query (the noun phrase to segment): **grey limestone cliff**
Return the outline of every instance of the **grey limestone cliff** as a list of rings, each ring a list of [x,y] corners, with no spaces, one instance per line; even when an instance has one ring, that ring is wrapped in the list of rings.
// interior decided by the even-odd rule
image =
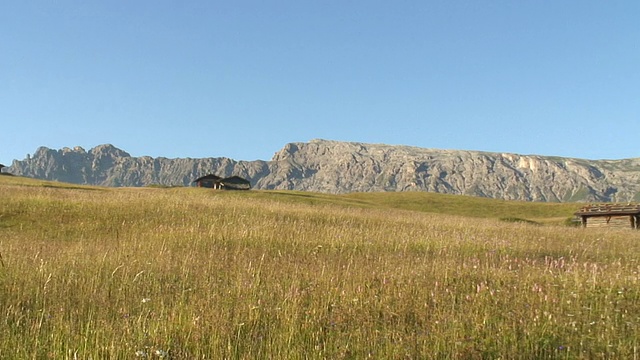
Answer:
[[[237,175],[250,180],[254,188],[299,190],[334,193],[385,191],[425,191],[454,194],[462,194],[512,200],[563,202],[570,201],[626,202],[640,200],[640,158],[617,160],[594,160],[472,151],[427,149],[416,147],[317,140],[304,143],[290,143],[275,154],[271,161],[238,161],[226,158],[182,159],[135,157],[111,145],[101,145],[87,151],[79,147],[56,150],[41,147],[33,155],[21,161],[14,161],[8,171],[17,175],[82,184],[109,186],[190,185],[195,178],[210,173],[225,177]]]

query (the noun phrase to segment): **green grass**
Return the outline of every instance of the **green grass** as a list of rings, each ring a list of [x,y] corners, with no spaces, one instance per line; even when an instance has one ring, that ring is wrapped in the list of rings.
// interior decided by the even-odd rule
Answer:
[[[489,218],[493,219],[508,218],[519,218],[527,221],[560,224],[573,217],[573,213],[579,209],[581,205],[574,203],[551,203],[498,200],[478,197],[419,192],[396,192],[356,193],[337,195],[296,191],[251,191],[250,194],[243,194],[244,197],[290,203],[313,205],[335,205],[374,209],[403,210],[477,218]],[[214,196],[235,196],[231,193],[224,194],[218,194]]]
[[[560,359],[607,358],[634,359],[640,337],[640,234],[633,231],[603,231],[556,225],[556,220],[569,216],[575,209],[568,205],[492,201],[484,199],[417,193],[331,195],[272,191],[224,192],[193,188],[157,188],[111,189],[44,182],[14,177],[0,178],[0,251],[4,265],[0,265],[0,359],[131,359],[144,352],[147,358],[200,359]]]

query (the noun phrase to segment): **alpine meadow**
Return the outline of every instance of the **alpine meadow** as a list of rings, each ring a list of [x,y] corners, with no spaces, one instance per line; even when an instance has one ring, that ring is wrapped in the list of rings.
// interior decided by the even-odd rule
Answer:
[[[420,192],[328,194],[290,191],[220,191],[191,187],[105,188],[44,181],[14,176],[0,176],[0,359],[573,359],[637,359],[640,345],[640,233],[633,230],[583,229],[569,221],[580,205],[573,203],[543,203],[508,201]]]

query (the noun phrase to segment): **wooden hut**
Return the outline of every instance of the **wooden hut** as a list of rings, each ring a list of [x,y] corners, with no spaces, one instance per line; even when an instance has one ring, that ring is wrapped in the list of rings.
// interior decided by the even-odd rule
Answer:
[[[233,176],[220,180],[220,183],[223,189],[232,190],[249,190],[251,186],[249,181],[245,179],[238,176]]]
[[[623,228],[640,229],[640,205],[626,204],[597,204],[582,207],[575,215],[581,218],[582,226],[586,228]]]
[[[193,181],[194,184],[195,182],[197,187],[201,187],[217,189],[221,188],[220,181],[222,178],[218,176],[212,174],[208,174],[208,175],[203,176]]]
[[[251,186],[249,181],[245,179],[238,176],[233,176],[226,178],[222,178],[213,174],[209,174],[201,177],[193,181],[198,187],[202,187],[215,189],[234,190],[249,190]]]

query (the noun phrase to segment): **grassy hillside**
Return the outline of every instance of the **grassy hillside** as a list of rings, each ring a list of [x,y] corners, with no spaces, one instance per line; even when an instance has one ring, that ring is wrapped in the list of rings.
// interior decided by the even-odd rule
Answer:
[[[53,183],[13,177],[0,177],[0,255],[0,359],[143,358],[202,359],[273,359],[520,358],[633,358],[640,343],[639,232],[590,230],[556,225],[576,210],[570,205],[517,203],[419,193],[331,195],[277,191],[222,192],[193,188],[156,188],[112,189]],[[545,226],[501,221],[509,216],[538,221]]]
[[[554,203],[511,201],[498,200],[478,197],[419,192],[356,193],[338,195],[297,191],[253,191],[245,193],[221,192],[209,194],[216,196],[241,196],[245,198],[276,201],[275,202],[313,205],[332,205],[376,209],[405,210],[479,218],[510,219],[521,219],[535,222],[560,224],[573,217],[573,213],[582,205],[574,203]],[[19,177],[10,177],[6,179],[0,178],[0,184],[42,187],[55,187],[68,189],[119,191],[115,188],[105,188],[44,181]],[[186,192],[203,189],[178,188],[171,189]],[[142,191],[148,189],[137,188]]]

